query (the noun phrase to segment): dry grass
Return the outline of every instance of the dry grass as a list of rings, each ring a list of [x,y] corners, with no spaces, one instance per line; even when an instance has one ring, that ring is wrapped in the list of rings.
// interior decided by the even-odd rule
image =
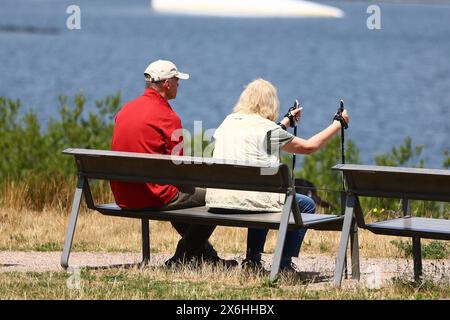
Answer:
[[[61,251],[69,218],[67,211],[49,210],[37,211],[10,209],[0,209],[0,250],[36,251]],[[82,251],[137,252],[141,250],[141,240],[140,221],[136,219],[130,219],[104,216],[92,211],[82,210],[80,215],[74,240],[74,251]],[[402,239],[397,237],[379,236],[361,229],[359,235],[361,257],[398,257],[398,249],[389,242],[394,239]],[[211,241],[220,253],[244,254],[246,246],[246,228],[218,227],[213,234]],[[302,248],[303,253],[335,255],[339,242],[340,232],[323,232],[308,230]],[[179,236],[168,222],[150,221],[152,252],[167,253],[174,252]],[[274,253],[277,231],[270,231],[265,249],[266,253]]]
[[[358,284],[347,286],[341,290],[334,288],[332,284],[324,284],[321,288],[297,278],[282,276],[276,284],[269,283],[266,277],[262,275],[243,271],[237,268],[227,269],[214,268],[209,265],[204,265],[199,269],[192,269],[188,267],[172,270],[161,268],[142,269],[96,270],[83,269],[79,275],[78,287],[68,286],[68,281],[72,275],[64,272],[26,273],[0,273],[0,299],[220,299],[224,300],[235,299],[362,299],[370,300],[379,299],[446,299],[450,293],[450,288],[448,282],[439,283],[427,281],[418,286],[406,280],[398,279],[392,282],[389,286],[379,289],[368,289]]]
[[[45,187],[42,186],[43,177],[31,175],[25,182],[3,181],[0,185],[0,250],[41,251],[61,251],[63,245],[75,183],[74,177],[68,179],[61,176],[53,176],[47,180]],[[121,252],[132,251],[137,252],[141,250],[140,220],[104,216],[96,212],[89,210],[82,204],[74,241],[74,251],[110,251]],[[392,240],[400,240],[405,238],[383,236],[379,236],[364,230],[360,230],[359,239],[361,256],[369,258],[374,257],[397,257],[399,253],[397,248],[391,244]],[[220,253],[244,254],[246,247],[246,228],[217,227],[210,240]],[[302,252],[316,254],[336,254],[339,242],[340,232],[323,232],[308,230],[302,248]],[[174,252],[179,236],[168,222],[151,221],[151,252],[170,253]],[[108,182],[102,181],[91,182],[92,193],[97,202],[101,203],[114,202]],[[270,231],[266,243],[265,252],[274,253],[277,231]],[[430,241],[424,240],[425,245]]]
[[[420,286],[413,285],[408,278],[401,278],[391,284],[380,289],[372,290],[359,283],[345,287],[341,290],[335,289],[331,283],[310,284],[299,279],[282,276],[276,284],[270,284],[265,275],[246,272],[239,268],[225,270],[203,265],[200,269],[185,267],[181,269],[169,270],[159,267],[127,269],[95,270],[83,269],[81,273],[81,286],[79,290],[67,288],[67,281],[70,275],[65,272],[8,272],[0,273],[0,299],[225,299],[418,299],[444,299],[450,296],[448,277],[441,283],[430,279]],[[0,250],[41,251],[61,251],[68,222],[68,210],[45,209],[41,211],[2,208],[0,212]],[[91,251],[140,252],[140,220],[108,217],[83,208],[80,215],[74,241],[74,251]],[[237,254],[244,255],[246,244],[246,229],[242,228],[218,227],[210,239],[220,254]],[[360,236],[360,252],[362,257],[395,257],[399,255],[397,248],[389,242],[397,237],[378,236],[361,229]],[[302,253],[321,254],[335,257],[339,241],[340,232],[321,232],[308,230],[302,249]],[[179,237],[168,222],[151,221],[151,242],[152,252],[173,253]],[[277,231],[270,231],[265,252],[273,254]]]
[[[76,177],[72,176],[68,178],[58,175],[49,177],[39,174],[30,174],[27,178],[22,181],[12,180],[0,180],[0,207],[18,210],[33,210],[37,211],[48,210],[55,210],[59,212],[66,212],[72,203],[73,195],[76,184]],[[95,198],[102,203],[113,202],[113,198],[108,181],[94,181],[90,183],[92,193]]]

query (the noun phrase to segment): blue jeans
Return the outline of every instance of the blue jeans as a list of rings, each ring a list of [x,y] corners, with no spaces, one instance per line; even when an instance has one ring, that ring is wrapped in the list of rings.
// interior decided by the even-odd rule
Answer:
[[[281,261],[281,268],[289,266],[291,262],[291,258],[298,256],[302,242],[306,233],[306,228],[295,230],[288,230],[287,233]],[[248,228],[247,245],[247,250],[246,259],[254,261],[260,261],[267,235],[269,229],[254,229]],[[315,213],[316,206],[312,199],[302,194],[297,194],[296,199],[301,213]]]

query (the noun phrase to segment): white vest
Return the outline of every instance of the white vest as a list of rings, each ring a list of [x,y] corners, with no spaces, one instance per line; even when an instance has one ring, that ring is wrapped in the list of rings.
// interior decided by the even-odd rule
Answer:
[[[246,161],[263,165],[273,164],[279,164],[279,152],[274,152],[270,156],[267,152],[266,134],[269,131],[278,127],[275,123],[258,115],[251,115],[240,113],[233,113],[228,115],[221,125],[215,132],[214,136],[215,140],[215,148],[213,154],[213,158],[232,160]],[[212,208],[238,209],[242,210],[272,212],[277,212],[281,211],[284,202],[285,194],[235,190],[216,189],[208,188],[206,194],[206,206]]]

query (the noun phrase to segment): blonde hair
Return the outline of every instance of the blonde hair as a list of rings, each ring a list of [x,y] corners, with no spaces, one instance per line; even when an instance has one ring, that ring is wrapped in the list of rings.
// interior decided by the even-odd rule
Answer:
[[[247,114],[257,114],[274,122],[278,118],[279,108],[279,101],[276,88],[269,82],[261,78],[253,81],[246,86],[233,110],[235,112],[239,112]]]

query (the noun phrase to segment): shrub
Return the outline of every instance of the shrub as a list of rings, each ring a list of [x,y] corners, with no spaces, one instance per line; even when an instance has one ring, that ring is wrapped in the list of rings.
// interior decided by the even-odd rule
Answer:
[[[109,149],[113,130],[113,119],[121,106],[120,93],[108,96],[88,108],[86,97],[81,93],[77,93],[71,101],[65,95],[59,96],[58,116],[50,118],[46,123],[46,127],[42,128],[36,113],[32,109],[22,113],[20,100],[15,100],[0,96],[0,171],[0,203],[5,206],[18,207],[40,210],[46,206],[65,208],[70,205],[75,179],[76,168],[72,158],[61,153],[65,148],[72,147],[100,149]],[[341,172],[330,169],[335,165],[341,163],[341,153],[340,136],[335,136],[319,151],[304,157],[300,168],[295,177],[311,180],[318,188],[318,194],[333,205],[332,212],[340,211],[340,192],[342,188]],[[412,139],[408,136],[402,145],[393,148],[386,153],[375,157],[375,164],[380,165],[423,167],[425,163],[421,156],[423,146],[413,146]],[[385,215],[393,216],[401,209],[401,203],[396,200],[362,198],[364,212],[376,213],[376,219],[381,218]],[[443,217],[449,217],[449,205],[440,205],[434,202],[411,202],[413,215],[429,215]],[[185,154],[189,155],[196,148],[205,150],[210,141],[202,140],[204,134],[185,139]],[[346,163],[359,163],[359,150],[354,142],[348,138],[346,145]],[[109,199],[110,191],[107,183],[95,183],[92,190],[95,196]],[[445,149],[444,154],[447,158],[444,162],[444,167],[450,168],[450,151]],[[291,155],[284,154],[281,160],[291,166]],[[195,150],[197,156],[200,150]]]
[[[447,259],[450,255],[450,249],[448,245],[444,242],[436,241],[432,241],[427,244],[421,246],[422,256],[423,259],[437,259],[435,260],[443,259]],[[413,243],[401,240],[399,241],[393,239],[390,243],[396,247],[400,255],[406,258],[411,258],[413,254],[412,244]]]
[[[446,158],[444,161],[443,166],[444,168],[449,169],[450,169],[450,149],[449,151],[448,149],[444,151],[444,155]]]
[[[21,104],[19,100],[14,100],[4,97],[0,97],[0,148],[2,152],[0,156],[0,202],[16,207],[26,206],[32,209],[41,209],[47,204],[64,206],[70,203],[70,197],[76,168],[72,157],[65,156],[61,152],[66,148],[71,147],[109,149],[113,127],[113,119],[120,106],[120,94],[108,96],[104,100],[96,101],[94,111],[85,112],[86,97],[80,93],[74,96],[72,107],[65,96],[61,96],[59,100],[59,119],[50,118],[46,130],[42,130],[36,114],[30,109],[22,115],[20,111]]]
[[[339,136],[335,136],[320,150],[312,154],[305,156],[300,171],[296,172],[296,177],[306,179],[312,182],[319,188],[324,190],[319,191],[319,195],[333,205],[335,211],[340,207],[340,192],[342,189],[342,177],[340,172],[330,169],[335,165],[341,163],[341,145]],[[346,163],[356,164],[360,163],[359,156],[359,150],[353,141],[349,139],[346,142],[346,149],[345,151]]]
[[[404,140],[403,144],[394,147],[389,151],[383,154],[375,156],[375,164],[381,166],[392,166],[396,167],[401,166],[422,168],[425,166],[425,162],[422,156],[423,146],[413,144],[411,137],[407,136]],[[383,208],[385,215],[380,215],[380,210],[377,211],[378,215],[373,217],[378,219],[382,218],[385,219],[394,216],[396,211],[399,216],[402,209],[401,200],[395,199],[363,198],[361,202],[364,207],[369,208]],[[441,209],[437,202],[429,201],[410,201],[411,214],[415,216],[428,216],[437,217],[441,215]]]

